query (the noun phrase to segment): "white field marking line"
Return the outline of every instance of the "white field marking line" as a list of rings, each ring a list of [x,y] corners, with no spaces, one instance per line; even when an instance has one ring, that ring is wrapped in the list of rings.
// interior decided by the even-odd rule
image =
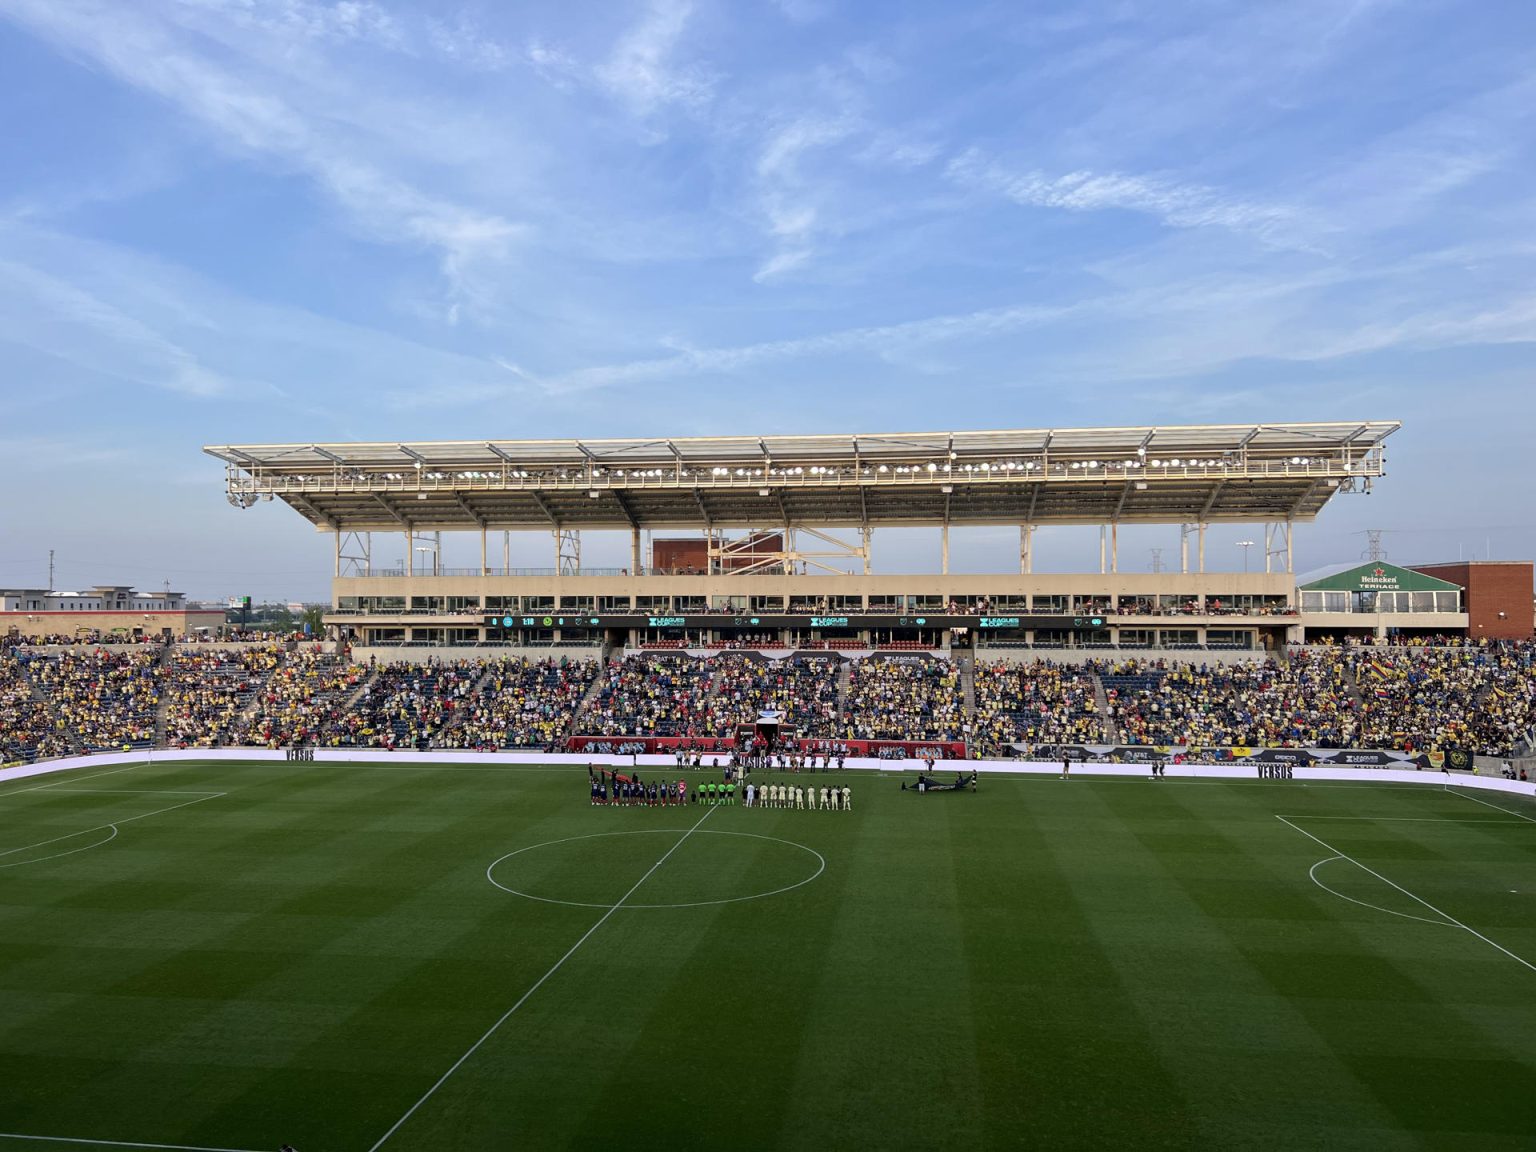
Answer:
[[[1517,822],[1510,820],[1495,820],[1484,818],[1368,816],[1364,815],[1314,815],[1299,814],[1280,818],[1313,821],[1360,821],[1383,822],[1420,822],[1501,825],[1512,825]]]
[[[58,792],[74,793],[119,795],[124,794],[136,795],[140,794],[179,795],[210,797],[228,794],[210,791],[147,789],[134,789],[124,790],[114,789],[58,788]]]
[[[1245,780],[1216,777],[1189,777],[1165,777],[1186,785],[1276,788],[1293,789],[1298,786],[1305,788],[1392,790],[1423,789],[1424,785],[1393,781],[1384,781],[1377,783],[1353,783],[1303,779],[1283,780]],[[1089,784],[1142,784],[1155,778],[1148,776],[1106,776],[1080,775],[1069,779],[1084,781]],[[1012,782],[1060,780],[1061,776],[1045,773],[994,774],[997,782]]]
[[[183,808],[213,798],[227,795],[227,793],[209,793],[195,799],[138,815],[124,818],[105,824],[79,830],[43,841],[0,852],[0,858],[32,848],[43,846],[90,832],[108,828],[114,828],[121,824],[135,821]]]
[[[1317,878],[1316,870],[1324,864],[1345,858],[1337,855],[1318,860],[1309,871],[1309,876],[1317,886],[1337,897],[1358,905],[1388,914],[1433,925],[1449,927],[1454,926],[1448,921],[1431,919],[1388,909],[1346,895],[1330,887]]]
[[[177,1150],[175,1152],[254,1152],[256,1150],[223,1148],[174,1144],[50,1136],[46,1136],[0,1132],[0,1139],[9,1139],[102,1146],[150,1149]]]
[[[14,790],[4,794],[7,796],[46,789],[55,788],[73,782],[81,782],[137,769],[146,765],[140,764],[133,764],[125,767],[117,768],[81,777],[74,777],[67,773],[63,774],[65,778]]]
[[[1536,818],[1503,807],[1465,793],[1453,791],[1451,786],[1447,785],[1444,790],[1459,797],[1499,811],[1524,821],[1536,823]]]
[[[462,1065],[556,972],[670,857],[709,817],[717,809],[712,805],[650,868],[619,901],[613,905],[508,1009],[448,1069],[370,1148],[368,1152],[377,1152],[416,1111],[433,1096]]]
[[[1351,857],[1282,816],[1276,816],[1285,824],[1336,855],[1377,878],[1453,924],[1486,943],[1533,972],[1536,972],[1536,966],[1506,948],[1463,923],[1437,907]]]
[[[0,865],[0,869],[28,865],[60,858],[102,846],[117,837],[118,831],[116,825],[110,825],[111,833],[106,838],[78,848],[37,858],[30,858]]]
[[[629,910],[681,909],[743,902],[775,896],[801,887],[815,880],[826,870],[826,860],[820,853],[802,844],[784,839],[760,834],[709,830],[702,834],[760,839],[800,849],[818,859],[818,869],[811,875],[795,883],[773,890],[725,899],[666,904],[629,904]],[[505,892],[538,902],[565,906],[607,909],[611,905],[542,897],[508,887],[495,879],[493,872],[497,865],[510,858],[541,848],[572,842],[605,837],[681,832],[685,829],[641,829],[628,831],[604,832],[564,838],[529,846],[506,854],[491,863],[486,870],[486,878],[495,887]]]

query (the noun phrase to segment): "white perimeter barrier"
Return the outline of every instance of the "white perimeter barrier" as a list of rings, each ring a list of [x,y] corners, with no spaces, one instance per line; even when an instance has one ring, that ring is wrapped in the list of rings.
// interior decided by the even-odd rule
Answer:
[[[1536,784],[1430,770],[1359,768],[1168,764],[1164,774],[1171,778],[1224,779],[1233,780],[1284,779],[1303,783],[1314,780],[1420,784],[1437,787],[1446,785],[1536,797]],[[315,749],[314,762],[459,767],[478,765],[572,766],[599,765],[681,771],[672,755],[656,754],[629,755],[522,752],[482,753],[449,750],[422,752],[349,749]],[[60,759],[0,771],[0,783],[82,768],[107,768],[140,764],[219,761],[288,761],[286,750],[237,749],[140,750]],[[1001,760],[937,761],[933,773],[942,780],[951,772],[1035,775],[1060,775],[1061,762]],[[1147,777],[1151,768],[1134,764],[1090,764],[1073,762],[1071,777]],[[845,769],[884,772],[914,772],[925,766],[922,760],[885,760],[874,758],[847,758]],[[715,756],[704,755],[706,768]]]

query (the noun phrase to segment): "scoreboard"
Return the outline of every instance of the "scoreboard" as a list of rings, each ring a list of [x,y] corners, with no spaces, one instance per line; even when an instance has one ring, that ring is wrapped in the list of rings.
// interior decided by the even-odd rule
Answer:
[[[1106,626],[1103,615],[962,615],[947,613],[820,615],[772,613],[693,613],[666,615],[623,613],[586,614],[577,612],[550,612],[542,613],[503,613],[483,616],[486,628],[597,628],[667,630],[706,629],[794,629],[827,630],[877,628],[911,629],[916,628],[939,629],[972,628],[982,631],[1063,630],[1098,630]]]

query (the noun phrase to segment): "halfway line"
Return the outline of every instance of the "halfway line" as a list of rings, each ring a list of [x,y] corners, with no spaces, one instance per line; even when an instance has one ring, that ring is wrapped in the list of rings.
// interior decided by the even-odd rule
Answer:
[[[711,806],[698,821],[679,838],[622,897],[605,912],[547,972],[543,975],[498,1019],[484,1033],[380,1138],[368,1151],[375,1152],[425,1103],[429,1100],[456,1071],[584,944],[710,816],[716,808]]]

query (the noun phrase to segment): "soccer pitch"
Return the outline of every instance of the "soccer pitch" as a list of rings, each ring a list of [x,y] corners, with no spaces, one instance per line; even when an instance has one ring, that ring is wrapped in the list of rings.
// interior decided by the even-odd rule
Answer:
[[[848,782],[853,811],[591,807],[583,768],[223,762],[84,770],[0,786],[0,1149],[96,1146],[327,1150],[579,1148],[1059,1148],[1532,1149],[1536,1140],[1536,803],[1415,785],[987,777],[975,794],[904,794],[893,775],[803,776],[797,783]]]

